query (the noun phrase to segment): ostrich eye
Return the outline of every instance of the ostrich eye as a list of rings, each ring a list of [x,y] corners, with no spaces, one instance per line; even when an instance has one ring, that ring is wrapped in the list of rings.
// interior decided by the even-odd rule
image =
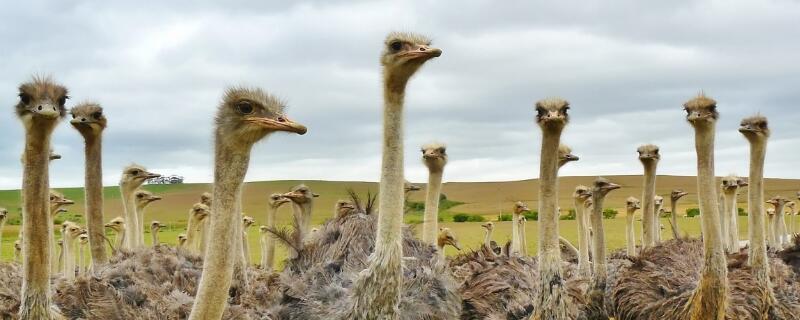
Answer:
[[[390,46],[391,50],[396,52],[402,49],[402,43],[399,41],[395,41],[390,44]]]
[[[140,171],[139,173],[139,170],[135,170],[131,171],[131,174],[134,175],[139,175]]]
[[[764,129],[768,128],[767,127],[767,123],[765,122],[760,122],[759,124],[759,128]]]
[[[54,201],[56,199],[54,197],[50,197],[50,201]]]
[[[98,112],[100,111],[92,113],[92,117],[95,119],[100,119],[102,116],[102,112]]]
[[[145,196],[142,194],[137,195],[138,198],[142,198]]]
[[[71,113],[73,119],[77,118],[75,117],[77,116],[73,113]]]
[[[239,102],[236,106],[236,110],[240,113],[245,115],[253,113],[253,107],[250,102],[242,101],[244,102]]]
[[[716,107],[717,109],[716,105],[713,105],[709,107],[709,112],[712,113],[716,113]]]
[[[31,97],[29,94],[25,93],[20,93],[19,95],[20,101],[24,104],[26,104],[30,103]]]
[[[545,115],[547,111],[542,108],[536,108],[538,118],[539,117],[541,117]]]
[[[66,101],[69,97],[67,96],[63,96],[58,99],[58,104],[63,107],[65,105]]]

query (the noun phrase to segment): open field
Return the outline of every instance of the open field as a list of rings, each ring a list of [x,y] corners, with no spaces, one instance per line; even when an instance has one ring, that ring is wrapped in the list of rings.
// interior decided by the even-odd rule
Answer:
[[[440,213],[446,218],[442,225],[454,230],[465,248],[476,248],[483,242],[484,232],[479,223],[454,223],[448,218],[455,213],[481,214],[488,220],[496,220],[499,213],[508,213],[513,203],[518,200],[526,201],[531,209],[537,208],[536,193],[538,185],[536,180],[505,182],[467,182],[445,183],[443,192],[450,200],[464,203]],[[377,194],[377,183],[362,182],[310,181],[271,181],[247,183],[244,188],[243,199],[244,212],[256,218],[256,226],[263,223],[268,195],[274,192],[284,192],[296,184],[305,183],[322,196],[317,198],[313,212],[313,224],[320,224],[331,217],[335,200],[347,198],[346,188],[351,188],[364,196],[368,190]],[[189,209],[199,198],[200,193],[210,190],[210,184],[184,184],[180,185],[149,185],[144,187],[165,198],[149,207],[145,215],[145,221],[157,220],[170,225],[158,235],[163,243],[175,243],[177,235],[184,231]],[[609,180],[622,184],[624,188],[610,193],[605,207],[617,209],[620,213],[617,219],[605,220],[608,248],[612,250],[624,247],[625,239],[624,199],[631,195],[641,197],[641,176],[608,176]],[[674,188],[681,188],[691,193],[679,202],[679,217],[688,208],[697,207],[695,177],[658,176],[658,194],[666,195]],[[595,177],[562,177],[559,183],[559,201],[562,208],[572,208],[570,196],[575,185],[580,184],[588,185]],[[794,199],[796,190],[800,187],[800,180],[766,179],[766,196],[778,194]],[[122,215],[122,208],[117,187],[106,187],[105,220]],[[0,191],[0,207],[9,208],[11,221],[19,216],[19,190]],[[6,225],[2,237],[1,260],[11,260],[13,243],[17,236],[19,227],[15,225]],[[83,192],[82,188],[59,189],[69,198],[76,201],[76,205],[67,208],[74,214],[83,214]],[[538,223],[530,220],[527,225],[527,244],[531,253],[536,253]],[[699,235],[699,218],[679,218],[679,224],[682,230],[691,235]],[[510,239],[510,222],[497,222],[493,239],[501,243]],[[577,242],[575,222],[566,220],[560,223],[561,234],[570,241]],[[258,261],[258,228],[253,226],[248,234],[253,261]],[[278,225],[288,225],[291,218],[291,208],[287,205],[279,210]],[[424,201],[424,190],[410,194],[410,201]],[[740,217],[741,236],[745,237],[747,233],[746,217]],[[746,190],[742,190],[739,206],[746,209]],[[664,240],[672,237],[665,218],[662,223],[667,227],[663,234]],[[282,248],[277,252],[280,259],[286,255]],[[455,251],[449,247],[446,252],[452,255]],[[641,224],[636,221],[637,235]],[[415,220],[419,217],[407,217],[408,221]],[[151,241],[148,233],[146,241]]]

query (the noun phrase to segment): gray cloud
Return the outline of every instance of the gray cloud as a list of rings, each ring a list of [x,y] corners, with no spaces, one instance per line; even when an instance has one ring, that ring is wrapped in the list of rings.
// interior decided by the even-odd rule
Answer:
[[[379,56],[384,35],[391,30],[410,30],[429,34],[445,55],[429,63],[410,84],[407,101],[406,149],[407,177],[413,181],[424,181],[426,173],[419,160],[419,145],[432,140],[447,142],[451,159],[445,179],[452,181],[507,180],[537,177],[539,133],[533,121],[532,102],[548,96],[565,96],[573,105],[572,121],[563,138],[583,160],[564,168],[564,175],[639,174],[641,169],[634,152],[641,143],[656,143],[662,147],[661,173],[691,175],[695,170],[691,128],[684,122],[681,104],[702,89],[719,101],[721,114],[717,145],[717,174],[747,173],[746,144],[735,130],[740,118],[760,111],[770,118],[774,134],[766,169],[767,176],[800,178],[793,167],[799,136],[793,126],[800,120],[795,104],[799,99],[800,67],[796,61],[800,4],[790,1],[748,2],[684,1],[657,3],[636,1],[547,3],[474,1],[454,3],[417,1],[318,1],[294,2],[241,0],[222,4],[212,1],[172,1],[140,4],[72,1],[9,3],[2,12],[0,55],[5,67],[0,79],[0,103],[9,109],[0,115],[0,188],[17,188],[20,183],[19,157],[23,140],[21,127],[12,112],[18,84],[36,73],[50,74],[70,88],[74,103],[89,99],[103,103],[110,121],[104,153],[106,183],[115,184],[122,167],[134,161],[164,173],[185,175],[190,182],[211,180],[211,119],[224,87],[241,84],[261,86],[289,101],[289,116],[309,126],[307,136],[275,135],[255,148],[249,179],[318,179],[377,180],[380,157],[381,107]],[[53,186],[82,185],[82,140],[66,123],[57,130],[52,143],[65,157],[52,165]]]

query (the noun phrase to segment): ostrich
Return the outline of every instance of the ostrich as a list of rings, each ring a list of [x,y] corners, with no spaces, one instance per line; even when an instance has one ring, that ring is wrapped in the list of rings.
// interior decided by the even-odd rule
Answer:
[[[14,108],[25,130],[25,145],[22,158],[23,168],[22,220],[23,276],[19,317],[24,320],[29,319],[49,319],[61,317],[58,313],[51,309],[50,282],[50,273],[51,255],[49,241],[53,232],[48,205],[49,179],[48,165],[51,136],[56,126],[66,114],[65,104],[68,97],[68,90],[63,86],[46,77],[34,77],[31,81],[21,84],[19,88],[19,101]]]
[[[662,196],[656,195],[654,199],[655,214],[654,218],[655,228],[654,236],[655,234],[656,243],[661,242],[661,230],[663,230],[663,227],[661,223],[661,216],[663,212],[663,205],[664,199]]]
[[[344,200],[338,200],[335,205],[334,210],[334,218],[342,218],[352,213],[353,213],[356,208],[355,207],[350,201]]]
[[[433,244],[437,239],[439,203],[442,185],[442,180],[443,172],[448,160],[446,152],[446,145],[439,143],[429,143],[421,147],[423,162],[428,169],[429,175],[426,193],[426,200],[423,221],[423,227],[422,238],[423,242]]]
[[[147,180],[151,178],[160,177],[159,174],[148,172],[147,169],[139,165],[133,164],[124,169],[119,183],[122,202],[125,213],[125,225],[127,229],[125,235],[125,241],[122,247],[128,249],[138,248],[143,246],[143,242],[139,239],[142,235],[142,231],[143,226],[139,225],[139,221],[136,205],[136,190]]]
[[[15,240],[14,243],[14,261],[19,263],[21,260],[22,251],[22,247],[21,240]]]
[[[775,229],[775,220],[776,222],[775,213],[775,208],[766,208],[767,224],[766,228],[767,236],[767,243],[771,250],[776,251],[778,246],[778,242]]]
[[[562,144],[559,147],[558,154],[559,158],[558,163],[558,168],[560,168],[570,162],[577,161],[580,159],[579,157],[573,154],[572,155],[572,150],[569,146]]]
[[[450,245],[460,251],[461,250],[461,246],[454,233],[448,228],[441,228],[437,237],[437,243],[438,253],[443,260],[445,256],[444,249],[445,245]]]
[[[585,211],[584,203],[592,196],[591,191],[588,187],[581,185],[577,185],[572,195],[575,207],[578,232],[578,242],[579,246],[578,267],[580,275],[588,279],[591,275],[591,270],[589,256],[590,246],[588,218]]]
[[[180,233],[177,237],[177,242],[176,247],[180,248],[184,248],[187,240],[187,235],[184,233]]]
[[[548,99],[539,101],[535,105],[537,113],[536,120],[542,131],[542,138],[539,185],[539,247],[538,253],[539,287],[535,310],[532,319],[562,319],[575,318],[577,313],[577,307],[567,298],[566,289],[561,270],[561,256],[559,240],[557,201],[558,153],[561,135],[569,120],[567,112],[569,105],[566,101],[559,99]]]
[[[722,216],[726,216],[727,226],[723,225],[723,237],[728,252],[733,253],[739,252],[740,248],[738,236],[738,227],[737,218],[738,214],[737,207],[737,195],[739,187],[739,177],[732,175],[722,178],[721,188],[724,198],[723,212]]]
[[[56,153],[51,149],[50,151],[49,149],[49,155],[48,157],[50,161],[54,160],[58,160],[62,158],[62,156],[61,155]]]
[[[215,121],[215,171],[212,212],[209,233],[215,235],[215,241],[209,241],[206,251],[202,274],[195,301],[189,319],[220,319],[225,308],[238,251],[232,249],[241,238],[240,225],[241,188],[249,163],[250,150],[255,143],[276,131],[282,131],[306,134],[305,127],[286,118],[284,114],[285,105],[278,99],[258,88],[232,88],[227,90],[219,107]]]
[[[647,144],[639,147],[637,151],[639,155],[639,159],[643,166],[644,170],[643,201],[642,224],[642,248],[648,248],[653,246],[657,242],[656,233],[656,222],[658,219],[655,209],[656,185],[656,171],[659,160],[660,160],[659,147],[651,144]]]
[[[520,254],[522,253],[522,239],[520,239],[521,233],[519,229],[520,225],[520,218],[524,212],[530,211],[526,204],[518,200],[514,205],[512,212],[512,238],[510,252],[511,255]]]
[[[210,238],[209,233],[210,228],[209,225],[210,224],[209,219],[204,219],[199,227],[201,231],[199,245],[201,253],[201,256],[205,256],[207,246],[207,242]],[[211,208],[212,204],[212,195],[207,192],[203,192],[200,197],[200,203],[201,203]]]
[[[3,231],[7,218],[8,214],[8,210],[6,208],[0,207],[0,240],[2,237]],[[2,254],[2,246],[0,246],[0,257]]]
[[[484,249],[492,255],[494,256],[495,254],[494,247],[493,249],[492,242],[492,236],[494,228],[494,224],[492,222],[488,222],[481,224],[482,225],[480,226],[486,230],[486,234],[484,240]]]
[[[788,244],[788,238],[786,234],[786,226],[784,216],[784,211],[785,205],[790,201],[786,198],[781,196],[775,196],[766,202],[773,205],[775,209],[774,212],[773,224],[772,228],[774,235],[776,243],[775,250],[782,250],[785,244]]]
[[[594,205],[591,217],[593,232],[593,241],[594,245],[592,249],[593,265],[592,263],[593,270],[592,285],[588,296],[590,302],[588,307],[590,319],[607,319],[604,300],[608,276],[606,253],[605,236],[603,222],[603,206],[605,198],[609,192],[620,188],[621,186],[611,182],[604,178],[597,178],[594,183],[592,189],[592,198]]]
[[[259,228],[259,241],[261,257],[260,264],[260,268],[268,271],[272,271],[272,265],[268,263],[267,254],[267,244],[268,240],[271,240],[269,229],[269,227],[265,225],[261,225]]]
[[[680,189],[673,189],[670,195],[670,204],[671,208],[670,217],[670,224],[673,236],[673,239],[680,239],[678,224],[677,223],[677,203],[680,199],[689,194]]]
[[[275,219],[280,206],[291,201],[280,194],[274,193],[270,195],[268,202],[266,221],[266,226],[267,230],[276,228]],[[261,240],[263,241],[262,248],[262,257],[261,266],[266,270],[272,270],[274,265],[275,241],[272,237],[262,234]]]
[[[790,201],[786,203],[786,206],[789,210],[788,214],[787,212],[789,222],[788,223],[788,230],[787,230],[789,235],[790,241],[791,243],[791,239],[795,234],[795,226],[794,217],[797,213],[795,203],[794,201]],[[2,228],[1,224],[0,228]]]
[[[88,270],[88,263],[89,259],[86,259],[85,254],[85,249],[89,242],[89,234],[85,231],[79,235],[78,240],[79,249],[78,253],[79,259],[79,264],[78,266],[80,274],[85,274]]]
[[[69,221],[63,223],[64,228],[63,239],[63,247],[62,251],[64,258],[64,264],[63,275],[66,280],[75,280],[76,260],[75,252],[77,251],[76,245],[78,238],[84,232],[79,225]]]
[[[383,67],[384,115],[381,177],[379,195],[378,229],[375,248],[369,258],[369,266],[358,275],[351,291],[353,302],[347,318],[354,319],[399,319],[398,310],[402,294],[403,281],[402,260],[403,255],[402,234],[404,203],[403,132],[403,106],[406,86],[409,78],[427,61],[442,54],[440,49],[430,47],[430,40],[418,35],[406,33],[390,33],[385,42],[385,49],[381,57],[381,63]]]
[[[526,233],[526,226],[527,218],[523,216],[518,220],[520,236],[519,236],[521,248],[521,253],[523,257],[528,257],[528,249]],[[562,243],[567,239],[560,239]],[[567,244],[571,245],[567,240]],[[577,253],[575,256],[577,257]]]
[[[62,194],[54,190],[50,190],[49,195],[50,213],[50,217],[48,223],[54,224],[55,217],[59,214],[64,206],[75,204],[73,200],[68,199]],[[54,258],[51,262],[51,273],[56,273],[60,271],[60,267],[58,262]],[[51,246],[50,249],[51,255],[55,254],[55,238],[54,234],[49,234]]]
[[[313,206],[313,198],[319,197],[319,194],[313,193],[309,187],[303,184],[301,184],[292,188],[290,192],[282,194],[283,197],[291,200],[293,211],[293,222],[296,234],[295,239],[298,246],[305,242],[305,240],[310,230],[310,223]],[[293,255],[297,253],[294,251]]]
[[[205,193],[202,193],[200,199],[200,203],[201,203],[209,207],[213,206],[212,205],[212,198],[213,198],[211,194],[207,192],[203,192]]]
[[[139,239],[141,241],[140,246],[144,246],[144,215],[146,207],[153,203],[153,202],[161,200],[162,198],[148,191],[140,189],[135,192],[135,201],[137,216],[138,221],[140,226],[142,226],[141,230],[137,232],[141,232]]]
[[[633,223],[634,217],[636,211],[641,208],[641,204],[640,200],[634,197],[629,197],[626,201],[626,208],[627,212],[626,217],[626,232],[627,254],[629,256],[636,256],[636,241],[634,227]]]
[[[102,134],[107,124],[101,105],[94,103],[81,103],[72,108],[70,112],[72,116],[71,124],[84,138],[85,145],[84,149],[85,155],[85,207],[92,264],[96,267],[107,263],[108,259],[104,238],[105,234],[103,224],[103,196],[102,173]]]
[[[166,226],[162,224],[158,221],[152,221],[150,225],[150,229],[152,240],[152,246],[158,246],[160,243],[158,234],[161,229],[165,227]]]
[[[204,219],[209,216],[210,212],[209,207],[201,203],[196,203],[191,209],[187,225],[186,242],[186,247],[189,252],[196,254],[201,254],[202,251],[200,239],[202,232],[202,227]],[[240,237],[241,237],[241,233],[239,233]]]
[[[242,261],[245,266],[249,266],[251,262],[248,238],[248,231],[249,227],[253,225],[255,222],[254,218],[247,216],[243,216],[242,219]]]
[[[115,235],[115,249],[117,250],[121,249],[125,242],[126,234],[126,229],[125,222],[124,218],[120,217],[116,217],[104,225],[105,228],[110,228]]]

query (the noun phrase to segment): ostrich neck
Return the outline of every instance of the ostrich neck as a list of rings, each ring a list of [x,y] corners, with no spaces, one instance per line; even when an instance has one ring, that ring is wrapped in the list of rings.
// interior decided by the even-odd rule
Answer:
[[[104,240],[105,234],[103,222],[103,196],[102,173],[102,136],[99,134],[96,135],[84,134],[85,142],[85,197],[87,222],[91,260],[95,268],[92,270],[99,270],[98,266],[108,263],[108,257]]]
[[[159,244],[158,231],[159,230],[152,230],[152,244],[153,246],[157,246]]]
[[[656,176],[657,162],[651,160],[643,162],[644,170],[644,189],[643,193],[642,232],[643,241],[642,246],[644,248],[651,247],[655,244],[656,240],[655,234],[656,230],[656,222],[655,201],[654,199],[656,195]]]
[[[519,228],[520,214],[515,211],[512,215],[512,237],[511,254],[517,254],[521,253],[521,242]]]
[[[494,230],[488,229],[486,231],[484,242],[484,246],[489,249],[491,250],[492,249],[491,244],[491,242],[493,231]]]
[[[136,188],[122,183],[120,187],[121,191],[121,200],[122,200],[125,213],[125,226],[126,230],[125,234],[126,236],[124,240],[123,247],[127,249],[133,249],[137,244],[137,231],[139,228],[138,217],[136,212],[135,197],[134,192]]]
[[[541,147],[539,189],[539,243],[538,247],[540,282],[538,290],[539,294],[534,317],[541,319],[560,319],[565,317],[568,311],[565,300],[566,293],[561,268],[561,255],[559,241],[557,202],[557,178],[558,150],[560,142],[561,128],[550,128],[542,127],[543,134]]]
[[[692,319],[723,319],[727,302],[727,265],[722,240],[720,221],[716,182],[714,172],[714,148],[715,128],[714,123],[706,125],[700,124],[695,127],[696,134],[695,139],[697,158],[698,186],[699,202],[702,222],[701,227],[703,234],[704,262],[699,284],[695,290],[693,300],[690,304]]]
[[[776,213],[775,212],[774,226],[773,228],[777,242],[777,248],[775,249],[781,250],[784,243],[785,232],[785,228],[784,210],[785,204],[781,203],[776,205],[775,209]]]
[[[765,219],[763,179],[763,167],[765,159],[767,146],[766,141],[755,140],[757,141],[750,141],[750,161],[748,199],[748,214],[750,246],[749,253],[749,263],[755,274],[758,283],[769,283],[769,277],[770,271],[768,262],[766,238],[764,233],[765,229]]]
[[[74,239],[70,236],[65,236],[63,245],[64,265],[63,274],[66,279],[75,279],[75,243]]]
[[[241,233],[239,232],[241,223],[240,207],[241,187],[249,164],[250,152],[250,144],[245,148],[233,148],[223,142],[224,137],[218,132],[216,137],[214,182],[213,193],[212,214],[210,218],[210,234],[214,235],[216,241],[208,241],[202,275],[198,286],[197,297],[193,306],[189,319],[193,320],[208,319],[221,319],[226,303],[234,269],[234,265],[240,252],[230,248],[237,248],[236,242],[241,243]]]
[[[597,191],[594,191],[592,197],[594,206],[591,217],[592,225],[592,241],[593,245],[592,249],[593,265],[593,284],[595,289],[604,290],[606,286],[607,277],[606,248],[603,220],[603,204],[606,196]]]
[[[527,242],[525,226],[525,225],[524,223],[519,226],[520,238],[520,247],[522,255],[528,257]]]
[[[734,253],[738,252],[740,249],[738,235],[738,224],[736,220],[738,215],[737,204],[737,194],[736,190],[728,191],[723,191],[725,205],[723,206],[725,211],[723,214],[726,218],[727,227],[723,228],[728,232],[724,232],[722,236],[729,250],[729,252]]]
[[[308,200],[301,204],[296,203],[292,201],[293,213],[295,218],[295,222],[297,230],[300,236],[299,235],[300,244],[304,243],[310,232],[310,220],[312,209],[312,200]]]
[[[139,233],[138,238],[139,243],[135,244],[138,246],[144,246],[144,216],[146,207],[150,204],[144,204],[142,205],[138,205],[136,206],[136,210],[139,228],[136,233]]]
[[[30,126],[37,129],[26,128],[23,170],[23,233],[22,237],[23,259],[23,281],[21,295],[20,319],[50,319],[50,264],[51,256],[49,243],[50,239],[48,235],[53,233],[53,224],[44,222],[50,221],[48,202],[49,196],[49,173],[48,169],[49,159],[50,140],[53,127],[42,129],[35,123]]]
[[[381,179],[380,183],[378,223],[375,249],[369,258],[369,265],[357,278],[353,287],[353,303],[347,317],[353,319],[384,319],[391,320],[399,318],[399,305],[402,292],[402,273],[401,262],[403,254],[402,241],[402,224],[404,204],[403,130],[403,105],[405,89],[408,78],[400,76],[389,70],[384,70],[384,105]]]
[[[578,259],[579,271],[581,275],[587,278],[591,276],[591,270],[589,258],[589,237],[585,214],[584,201],[579,198],[575,198],[574,201],[578,231],[578,238],[579,254]]]
[[[678,225],[677,224],[677,202],[678,200],[671,199],[670,209],[671,209],[670,219],[671,223],[671,228],[673,236],[674,239],[678,239],[680,238]]]
[[[442,182],[443,170],[436,170],[430,169],[426,193],[426,199],[423,223],[423,241],[426,243],[433,244],[436,240],[438,229],[438,217],[440,194],[442,186]]]
[[[275,243],[274,239],[266,234],[262,236],[263,246],[263,252],[264,258],[262,264],[263,264],[262,268],[269,270],[271,270],[274,263]],[[270,228],[275,228],[275,220],[278,208],[269,205],[266,218],[266,226]]]
[[[626,234],[627,254],[630,256],[635,256],[636,254],[634,225],[633,222],[636,209],[628,208],[626,216]]]

